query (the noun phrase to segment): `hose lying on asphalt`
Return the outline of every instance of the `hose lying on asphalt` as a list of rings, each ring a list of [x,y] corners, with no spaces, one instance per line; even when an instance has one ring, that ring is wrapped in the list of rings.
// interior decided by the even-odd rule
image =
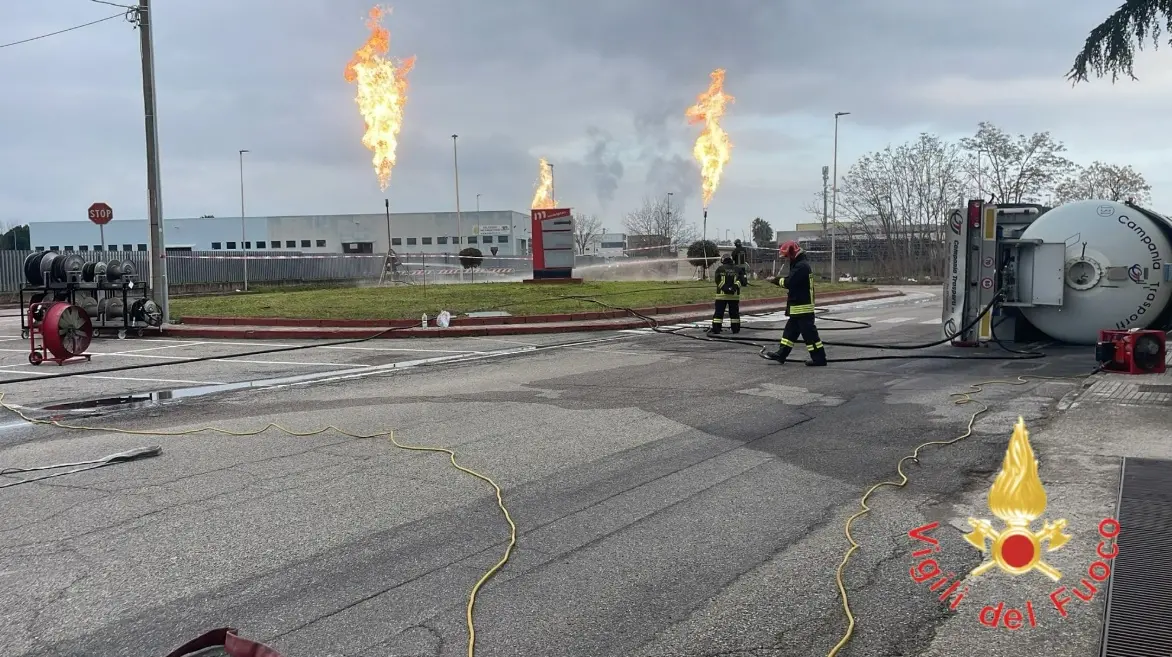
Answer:
[[[387,438],[394,447],[405,450],[446,454],[453,468],[487,483],[493,488],[498,506],[510,528],[510,537],[503,555],[473,586],[466,603],[466,623],[468,631],[468,657],[475,657],[475,626],[473,620],[473,610],[480,590],[509,560],[516,544],[517,528],[504,503],[502,490],[498,483],[488,476],[459,463],[455,451],[441,447],[406,444],[398,441],[391,430],[365,434],[353,433],[332,425],[309,431],[296,431],[274,423],[269,423],[259,429],[247,431],[236,431],[210,426],[174,431],[140,430],[84,425],[31,417],[18,408],[3,401],[4,393],[0,392],[0,406],[31,424],[52,426],[66,429],[127,435],[176,437],[207,433],[239,437],[257,436],[272,429],[291,437],[309,437],[331,432],[353,439],[364,440]],[[95,461],[26,468],[9,468],[0,470],[0,474],[53,469],[77,465],[88,466],[46,476],[0,484],[4,488],[56,476],[64,475],[135,459],[158,455],[162,451],[159,446],[115,454]]]
[[[475,629],[473,611],[480,590],[509,560],[517,541],[517,528],[504,503],[502,489],[493,479],[458,463],[456,453],[446,448],[399,443],[392,430],[360,435],[331,426],[310,431],[295,431],[272,422],[257,430],[240,432],[210,426],[178,431],[154,431],[88,426],[30,417],[14,406],[3,401],[4,393],[0,391],[0,406],[32,424],[49,425],[65,429],[148,436],[182,436],[200,433],[214,433],[233,436],[255,436],[273,429],[292,437],[306,437],[331,432],[354,439],[372,439],[386,437],[394,447],[406,450],[447,454],[453,467],[490,485],[494,490],[498,506],[510,527],[510,538],[502,558],[479,579],[471,590],[466,607],[466,621],[468,632],[468,657],[475,657]],[[850,534],[851,523],[871,510],[865,503],[874,491],[884,486],[903,487],[909,480],[902,470],[903,461],[916,461],[920,450],[931,445],[949,445],[968,437],[978,415],[988,410],[986,406],[971,416],[966,433],[953,440],[924,443],[897,464],[897,471],[902,480],[880,482],[867,491],[859,502],[863,509],[846,521],[845,531],[851,546],[840,563],[836,578],[848,623],[847,632],[828,657],[833,657],[853,636],[855,621],[841,575],[852,554],[860,547]],[[115,372],[301,350],[371,341],[393,332],[415,327],[386,328],[369,336],[325,343],[263,349],[218,356],[196,357],[174,361],[74,371],[51,375],[6,380],[1,385],[100,373]],[[696,336],[661,327],[656,319],[634,309],[608,304],[595,297],[556,294],[548,300],[575,299],[626,312],[645,321],[655,332],[688,339],[759,347],[762,340]],[[76,465],[85,467],[56,474],[3,484],[3,488],[159,454],[159,447],[150,447],[133,457],[126,456],[137,451],[112,455],[95,461],[1,471],[0,474],[60,468]],[[1043,357],[1041,352],[1017,352],[1025,355],[1009,358],[924,354],[909,356],[882,356],[836,359],[831,362],[937,358],[955,360],[1014,360]],[[950,336],[941,340],[921,345],[884,345],[860,343],[823,343],[834,346],[903,350],[919,350],[945,343],[956,336]],[[1062,377],[1019,377],[1019,382],[990,381],[974,385],[982,386],[1000,383],[1020,385],[1030,380]],[[971,403],[979,388],[962,395],[956,403]],[[991,304],[958,334],[968,330],[993,308]],[[826,320],[852,324],[859,329],[870,327],[867,323],[826,318]],[[636,291],[625,291],[616,294],[629,294]]]

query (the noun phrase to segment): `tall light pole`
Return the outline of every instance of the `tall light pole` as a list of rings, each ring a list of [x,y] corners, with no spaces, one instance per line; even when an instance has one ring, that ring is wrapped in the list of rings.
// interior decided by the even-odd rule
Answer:
[[[552,163],[548,163],[550,170],[551,184],[551,188],[550,193],[551,199],[556,205],[556,191],[554,175],[554,166]]]
[[[672,222],[672,204],[673,192],[667,192],[667,210],[666,214],[667,218],[666,226],[670,228],[675,225]],[[660,251],[659,255],[661,256],[664,254]],[[678,234],[674,237],[678,240]]]
[[[243,291],[248,292],[248,273],[246,239],[245,203],[244,190],[243,154],[251,152],[247,149],[238,150],[240,167],[240,189],[241,211],[241,248],[244,254],[243,263]]]
[[[166,257],[161,197],[161,181],[158,145],[157,114],[153,54],[153,17],[150,7],[150,0],[139,0],[133,19],[139,28],[144,108],[147,173],[148,207],[152,259],[150,268],[151,288],[152,295],[159,308],[164,322],[169,322],[169,295],[165,255]]]
[[[454,171],[455,177],[455,194],[456,208],[458,227],[456,242],[456,253],[458,258],[463,239],[462,228],[462,217],[460,207],[459,180],[458,175],[458,165],[457,134],[452,134],[453,144]],[[463,270],[461,266],[461,281],[463,277]]]
[[[481,192],[476,195],[476,214],[477,234],[482,244],[483,244],[483,236],[481,233],[481,225],[480,202]]]
[[[837,282],[836,261],[837,211],[837,154],[839,118],[850,114],[850,112],[836,112],[834,116],[835,120],[833,160],[833,188],[831,224],[831,244],[830,275],[832,284]]]

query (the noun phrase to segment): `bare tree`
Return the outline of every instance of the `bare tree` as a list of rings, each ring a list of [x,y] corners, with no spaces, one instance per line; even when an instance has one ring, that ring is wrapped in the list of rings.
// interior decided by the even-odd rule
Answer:
[[[574,214],[574,239],[579,255],[584,255],[588,246],[601,234],[601,222],[596,215]]]
[[[1078,169],[1057,185],[1054,196],[1057,204],[1079,200],[1100,199],[1119,201],[1131,198],[1140,204],[1150,202],[1151,186],[1147,183],[1143,175],[1131,167],[1106,164],[1096,160],[1087,167]]]
[[[968,184],[975,183],[982,191],[995,193],[997,202],[1006,203],[1040,202],[1075,165],[1062,154],[1066,150],[1064,144],[1052,138],[1049,132],[1035,133],[1029,137],[1023,134],[1013,137],[988,122],[981,122],[974,136],[960,140],[960,146],[969,153],[964,166],[969,176]]]
[[[824,203],[826,194],[821,190],[814,194],[813,198],[802,206],[802,210],[816,219],[822,226],[823,235],[827,234],[829,219],[826,209],[829,203]]]
[[[666,197],[660,198],[645,197],[638,209],[628,213],[624,218],[623,224],[627,232],[632,235],[660,237],[665,244],[678,246],[690,243],[698,237],[693,227],[687,223],[683,203],[679,201],[669,202]]]
[[[1088,80],[1090,73],[1102,77],[1109,73],[1113,84],[1121,75],[1136,80],[1133,69],[1135,48],[1142,49],[1145,42],[1150,39],[1154,47],[1158,47],[1163,28],[1172,27],[1172,2],[1168,0],[1126,0],[1114,13],[1091,31],[1067,75],[1068,79],[1075,83]]]
[[[933,135],[921,134],[917,140],[866,155],[851,167],[839,186],[838,203],[840,215],[853,224],[848,236],[848,249],[865,249],[867,256],[883,266],[887,275],[904,277],[923,274],[941,275],[943,265],[943,222],[964,191],[964,159],[960,148]],[[866,244],[855,244],[856,239],[861,239]]]

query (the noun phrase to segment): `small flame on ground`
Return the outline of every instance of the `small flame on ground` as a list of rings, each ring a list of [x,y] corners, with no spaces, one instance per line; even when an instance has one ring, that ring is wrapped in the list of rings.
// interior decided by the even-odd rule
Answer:
[[[541,158],[539,165],[539,175],[534,196],[531,205],[531,209],[552,209],[557,207],[556,201],[553,197],[553,178],[552,167],[545,158]]]
[[[373,152],[372,162],[382,191],[387,189],[396,160],[397,138],[402,126],[408,87],[407,76],[416,62],[414,56],[398,63],[385,56],[389,49],[390,33],[381,24],[382,15],[390,12],[389,8],[376,6],[370,10],[367,25],[371,32],[370,37],[354,54],[344,71],[344,79],[357,87],[356,102],[367,126],[361,143]]]
[[[716,69],[710,74],[711,80],[709,88],[698,96],[696,104],[687,109],[686,114],[689,124],[704,123],[704,128],[695,143],[693,153],[701,168],[703,206],[707,208],[713,194],[719,185],[724,167],[730,159],[732,144],[719,122],[724,115],[726,104],[734,102],[735,98],[723,91],[725,69]]]
[[[1028,433],[1023,420],[1019,418],[1008,446],[1001,470],[996,477],[989,494],[989,507],[994,514],[1009,525],[1026,525],[1042,515],[1046,509],[1047,497],[1038,470],[1038,463],[1028,439]]]

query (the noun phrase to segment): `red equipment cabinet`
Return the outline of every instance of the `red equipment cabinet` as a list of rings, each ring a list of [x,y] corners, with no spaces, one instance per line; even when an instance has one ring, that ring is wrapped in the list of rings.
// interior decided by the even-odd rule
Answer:
[[[1165,373],[1166,367],[1166,333],[1161,330],[1133,330],[1100,330],[1096,350],[1096,358],[1104,371],[1137,374]]]

